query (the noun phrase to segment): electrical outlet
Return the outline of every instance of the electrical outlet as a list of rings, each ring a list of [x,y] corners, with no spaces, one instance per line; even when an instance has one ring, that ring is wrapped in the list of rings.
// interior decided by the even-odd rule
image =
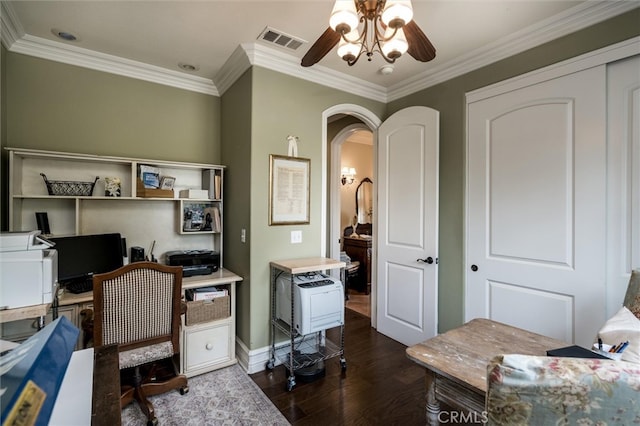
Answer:
[[[241,231],[241,243],[245,243],[246,241],[246,229],[242,228]]]
[[[296,231],[291,231],[291,243],[294,244],[302,243],[302,231],[298,230]]]

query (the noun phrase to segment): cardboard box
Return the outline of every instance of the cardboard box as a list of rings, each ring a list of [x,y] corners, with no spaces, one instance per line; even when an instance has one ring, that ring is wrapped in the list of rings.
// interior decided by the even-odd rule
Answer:
[[[184,190],[180,190],[179,193],[179,198],[194,199],[208,199],[210,193],[206,190],[198,189],[186,189]]]
[[[136,196],[144,198],[174,198],[174,190],[167,190],[150,188],[146,188],[140,179],[137,179]]]

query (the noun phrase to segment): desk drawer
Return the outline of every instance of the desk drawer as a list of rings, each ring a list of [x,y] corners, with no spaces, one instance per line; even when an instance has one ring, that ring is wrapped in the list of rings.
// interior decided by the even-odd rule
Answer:
[[[230,326],[229,322],[219,322],[202,326],[189,327],[184,330],[183,353],[185,374],[197,370],[204,368],[209,368],[217,364],[221,364],[231,360],[231,345]]]

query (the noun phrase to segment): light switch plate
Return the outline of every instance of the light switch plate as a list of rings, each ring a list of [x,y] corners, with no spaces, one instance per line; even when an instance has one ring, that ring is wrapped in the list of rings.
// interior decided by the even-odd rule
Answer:
[[[302,231],[300,230],[296,230],[298,231],[291,231],[291,243],[294,244],[302,243]]]

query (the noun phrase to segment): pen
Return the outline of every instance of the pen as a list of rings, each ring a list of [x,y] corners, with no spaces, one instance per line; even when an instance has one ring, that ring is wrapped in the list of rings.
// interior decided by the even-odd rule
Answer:
[[[616,351],[616,353],[622,353],[626,348],[629,344],[629,342],[627,341],[626,341],[620,345],[620,346]]]
[[[611,353],[615,353],[617,350],[622,344],[621,342],[620,344],[612,346],[609,350],[608,352]]]
[[[603,351],[603,343],[601,338],[598,338],[598,346],[599,350]]]

